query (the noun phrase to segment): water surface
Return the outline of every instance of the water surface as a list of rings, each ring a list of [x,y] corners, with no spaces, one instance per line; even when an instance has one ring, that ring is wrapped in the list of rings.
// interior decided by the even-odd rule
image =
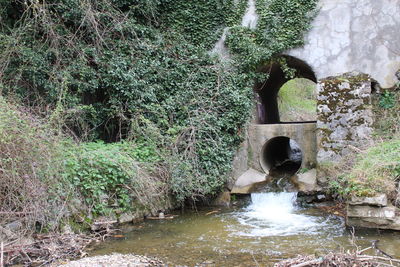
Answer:
[[[193,266],[271,266],[274,262],[301,254],[311,254],[322,255],[332,250],[338,251],[357,248],[352,244],[351,234],[345,229],[343,220],[338,217],[326,214],[315,208],[299,208],[294,204],[295,198],[295,193],[261,193],[252,195],[252,202],[248,207],[222,210],[217,213],[210,213],[213,209],[207,209],[187,212],[172,220],[154,221],[147,221],[127,229],[122,239],[109,240],[103,244],[91,254],[96,255],[110,254],[114,252],[123,253],[132,253],[157,257],[172,266],[180,265]],[[400,255],[400,234],[396,232],[356,231],[356,244],[362,248],[370,246],[370,241],[380,239],[380,248],[392,255]]]

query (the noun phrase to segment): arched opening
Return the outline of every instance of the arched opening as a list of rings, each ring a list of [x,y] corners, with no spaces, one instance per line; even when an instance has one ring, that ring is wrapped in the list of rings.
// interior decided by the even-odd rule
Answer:
[[[270,73],[268,79],[263,82],[257,83],[254,88],[256,93],[257,100],[257,123],[262,124],[273,124],[281,122],[280,118],[278,100],[278,92],[283,85],[291,79],[285,72],[283,65],[276,60],[272,63],[264,66],[259,69],[260,72]],[[308,79],[316,83],[317,79],[313,70],[308,64],[301,60],[291,56],[284,55],[280,57],[285,63],[285,68],[295,70],[295,77]]]
[[[283,136],[279,136],[269,139],[263,146],[261,152],[260,159],[260,163],[265,172],[269,172],[271,174],[275,174],[279,175],[286,174],[290,176],[296,173],[300,169],[302,162],[303,155],[301,150],[298,144],[293,140],[287,137]]]

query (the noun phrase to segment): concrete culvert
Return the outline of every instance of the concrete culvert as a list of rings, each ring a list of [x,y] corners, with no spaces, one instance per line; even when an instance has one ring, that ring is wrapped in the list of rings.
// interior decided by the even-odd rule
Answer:
[[[265,172],[281,174],[285,174],[292,175],[296,173],[300,169],[302,162],[302,152],[300,148],[297,143],[293,140],[287,137],[283,136],[280,136],[269,139],[263,146],[261,152],[260,159],[260,163]]]

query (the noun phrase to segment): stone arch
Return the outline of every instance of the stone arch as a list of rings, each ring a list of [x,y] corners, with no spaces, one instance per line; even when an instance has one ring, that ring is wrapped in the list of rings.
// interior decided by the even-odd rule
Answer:
[[[257,123],[262,124],[273,124],[280,123],[278,104],[277,98],[279,90],[284,84],[290,80],[285,74],[280,63],[276,62],[272,62],[259,68],[260,72],[270,73],[268,79],[263,82],[256,83],[254,87],[258,100],[257,109]],[[281,57],[285,60],[288,67],[296,71],[295,76],[297,78],[305,78],[317,83],[317,78],[312,68],[305,62],[292,56],[282,55]]]

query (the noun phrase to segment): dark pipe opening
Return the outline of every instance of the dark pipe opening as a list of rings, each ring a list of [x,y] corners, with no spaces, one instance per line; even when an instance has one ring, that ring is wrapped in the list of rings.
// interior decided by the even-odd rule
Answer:
[[[279,175],[286,174],[290,176],[294,174],[300,169],[302,162],[302,153],[300,148],[297,143],[293,140],[287,137],[283,136],[280,136],[269,139],[264,145],[261,151],[260,160],[261,166],[265,171],[269,171],[270,175]]]

